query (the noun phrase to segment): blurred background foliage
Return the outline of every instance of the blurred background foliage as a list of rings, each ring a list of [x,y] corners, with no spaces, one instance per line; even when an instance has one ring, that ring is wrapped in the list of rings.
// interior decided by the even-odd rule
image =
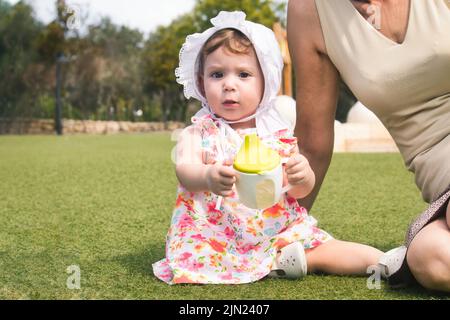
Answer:
[[[74,17],[64,0],[55,1],[57,15],[53,21],[46,25],[35,19],[31,7],[22,0],[13,6],[4,0],[0,0],[0,118],[54,118],[56,57],[60,54],[64,54],[62,94],[64,118],[92,120],[157,121],[176,121],[189,122],[190,116],[201,106],[195,101],[185,101],[181,86],[175,82],[174,70],[178,65],[179,51],[187,35],[196,32],[200,32],[211,26],[209,20],[221,10],[244,10],[248,19],[272,27],[277,20],[285,27],[286,1],[274,0],[198,0],[192,11],[176,18],[168,25],[159,27],[147,37],[140,31],[116,24],[104,17],[97,25],[87,25],[83,33],[77,28],[69,28]],[[356,101],[350,91],[343,85],[336,119],[344,121],[349,107]],[[76,17],[82,26],[87,17]]]

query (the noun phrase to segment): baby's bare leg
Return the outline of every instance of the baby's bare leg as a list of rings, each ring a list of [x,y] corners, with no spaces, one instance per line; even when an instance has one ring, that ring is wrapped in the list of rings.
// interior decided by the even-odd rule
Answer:
[[[357,243],[343,241],[333,239],[311,250],[307,250],[306,255],[307,260],[308,272],[322,272],[330,274],[351,275],[367,275],[367,268],[372,265],[376,265],[383,252],[373,247]]]

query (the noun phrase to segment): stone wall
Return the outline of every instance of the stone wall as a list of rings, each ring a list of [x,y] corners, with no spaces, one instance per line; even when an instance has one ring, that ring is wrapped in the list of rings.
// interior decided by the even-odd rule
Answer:
[[[81,120],[77,120],[63,119],[63,134],[104,134],[127,133],[142,133],[147,132],[162,131],[166,130],[170,131],[185,127],[185,124],[180,122],[173,122],[169,121],[167,124],[167,129],[164,128],[164,122],[137,122],[115,121],[103,121]],[[28,119],[16,119],[12,121],[8,119],[0,119],[0,134],[55,134],[54,124],[54,120],[48,119],[38,119],[34,120]]]
[[[389,133],[382,125],[375,123],[341,123],[335,120],[335,131],[334,152],[398,152],[398,149]],[[164,123],[160,122],[136,122],[92,121],[71,120],[67,119],[63,121],[64,128],[62,133],[67,134],[104,134],[127,133],[140,133],[160,131],[164,131]],[[51,135],[55,134],[54,125],[54,120],[17,120],[13,122],[5,119],[0,119],[0,134],[47,134]],[[168,132],[185,127],[185,123],[175,122],[168,122],[167,127]]]
[[[397,152],[399,151],[394,141],[389,133],[382,124],[374,123],[341,123],[335,120],[335,129],[334,152]]]

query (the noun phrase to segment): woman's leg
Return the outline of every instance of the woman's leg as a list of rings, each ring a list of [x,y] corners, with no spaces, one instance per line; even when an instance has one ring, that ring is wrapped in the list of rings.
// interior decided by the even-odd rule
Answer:
[[[432,222],[423,228],[414,238],[408,248],[407,259],[408,265],[412,273],[418,282],[427,289],[450,292],[450,231],[448,223],[450,220],[450,204],[447,204],[446,216]]]
[[[383,252],[373,247],[357,243],[343,241],[333,239],[311,250],[306,250],[306,255],[308,270],[309,273],[318,272],[322,272],[331,274],[350,275],[367,275],[367,268],[372,265],[377,265],[379,259]]]

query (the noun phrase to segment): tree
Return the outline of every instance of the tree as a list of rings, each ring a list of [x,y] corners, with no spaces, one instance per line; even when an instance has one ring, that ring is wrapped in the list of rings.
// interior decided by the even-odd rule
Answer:
[[[274,12],[275,2],[272,0],[198,0],[194,9],[194,19],[197,23],[200,30],[202,30],[211,27],[210,19],[216,16],[221,11],[234,11],[238,10],[246,13],[246,19],[254,22],[263,24],[269,28],[271,28],[277,19]]]
[[[83,118],[125,120],[133,119],[133,110],[139,105],[143,103],[143,94],[141,68],[141,54],[143,43],[143,35],[138,31],[123,26],[119,27],[113,24],[109,18],[103,18],[99,25],[91,26],[87,35],[82,39],[78,39],[76,52],[77,58],[69,67],[67,85],[69,93],[68,102],[79,111]]]
[[[186,104],[183,100],[182,89],[176,82],[174,71],[179,62],[179,52],[184,42],[187,35],[198,31],[195,26],[192,14],[186,14],[176,19],[167,27],[160,27],[151,35],[145,46],[143,53],[143,57],[145,84],[146,92],[151,96],[158,97],[159,103],[161,107],[161,112],[164,122],[170,119],[184,120],[184,116],[186,108]],[[181,105],[181,112],[179,109]]]
[[[0,117],[14,117],[18,115],[29,116],[33,116],[33,110],[26,106],[33,105],[33,99],[36,95],[36,86],[29,83],[24,75],[30,72],[30,68],[37,60],[37,56],[35,52],[35,40],[43,28],[42,24],[33,19],[32,8],[28,5],[21,1],[13,6],[8,5],[5,1],[0,0],[0,91]]]
[[[187,35],[205,30],[211,26],[209,20],[217,14],[219,10],[244,10],[248,19],[261,23],[269,27],[278,19],[277,5],[286,0],[198,0],[192,12],[178,17],[169,26],[162,26],[155,30],[146,41],[139,31],[113,24],[110,19],[103,19],[99,24],[88,26],[86,34],[81,35],[78,30],[70,27],[74,14],[63,0],[54,0],[57,14],[51,23],[44,25],[33,18],[32,8],[22,1],[13,6],[4,0],[0,1],[0,117],[23,117],[52,118],[55,104],[55,80],[56,56],[62,52],[71,62],[63,65],[64,83],[62,94],[64,101],[64,116],[82,119],[104,119],[127,120],[134,119],[134,111],[139,108],[144,110],[143,120],[185,120],[188,104],[184,98],[182,88],[175,80],[174,70],[179,64],[179,51]],[[76,17],[82,21],[87,21],[82,17]]]

